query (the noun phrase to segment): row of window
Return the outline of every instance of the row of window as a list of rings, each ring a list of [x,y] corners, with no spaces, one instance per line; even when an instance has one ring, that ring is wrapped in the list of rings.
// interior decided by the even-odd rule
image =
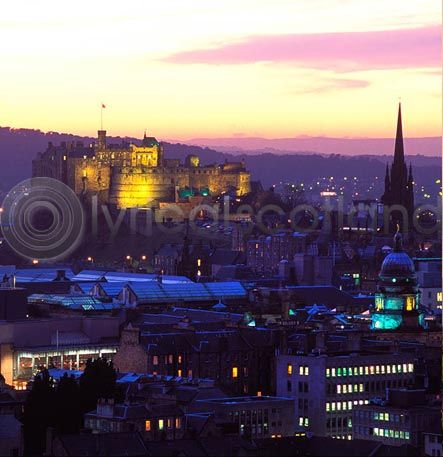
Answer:
[[[361,410],[356,413],[359,418],[368,420],[368,419],[380,421],[388,421],[398,423],[409,423],[409,416],[402,414],[397,414],[380,412],[376,412],[367,410]]]
[[[358,393],[364,392],[364,386],[363,382],[358,384],[342,384],[344,385],[339,384],[336,386],[337,390],[337,394]]]
[[[171,354],[169,355],[165,355],[164,358],[165,361],[163,362],[166,364],[173,364],[173,355]],[[155,366],[159,364],[159,356],[155,355],[153,355],[152,358],[152,364]],[[182,363],[182,357],[183,356],[179,355],[177,357],[177,363]]]
[[[326,412],[344,411],[351,410],[353,406],[360,405],[364,405],[369,404],[369,400],[355,400],[353,401],[331,402],[326,402]]]
[[[391,438],[409,440],[410,438],[410,433],[407,431],[388,429],[378,428],[374,428],[373,431],[373,435],[376,436]]]
[[[163,419],[158,419],[157,424],[158,431],[159,430],[164,430],[166,424],[167,429],[172,429],[175,423],[175,429],[180,429],[181,427],[181,418],[176,417],[175,420],[171,418],[166,419],[166,421]],[[151,431],[155,421],[147,420],[145,422],[145,431]]]
[[[334,429],[337,428],[352,428],[352,419],[349,417],[333,417],[335,418],[331,418],[327,419],[326,426],[328,430],[332,428]]]
[[[373,414],[373,418],[374,420],[385,421],[390,421],[400,423],[404,423],[406,418],[405,415],[401,414],[397,414],[378,412],[374,412]]]
[[[414,371],[414,367],[412,363],[404,363],[402,364],[374,365],[359,366],[349,367],[340,367],[326,368],[326,377],[358,376],[369,375],[397,374],[406,373],[411,373]]]
[[[298,370],[298,374],[302,376],[308,376],[309,374],[309,367],[304,365],[300,365]],[[293,373],[293,365],[291,364],[287,364],[287,373],[288,375],[292,375]]]

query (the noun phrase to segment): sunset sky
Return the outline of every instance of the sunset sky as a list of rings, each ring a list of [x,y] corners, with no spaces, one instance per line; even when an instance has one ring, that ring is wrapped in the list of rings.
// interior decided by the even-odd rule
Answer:
[[[164,0],[86,1],[20,0],[3,4],[0,20],[0,125],[94,135],[99,125],[101,100],[107,105],[104,115],[105,127],[111,135],[142,136],[144,128],[160,139],[186,139],[197,137],[259,136],[272,138],[304,135],[342,137],[391,137],[394,133],[393,128],[399,96],[403,105],[405,134],[410,137],[441,135],[441,0],[232,0]]]

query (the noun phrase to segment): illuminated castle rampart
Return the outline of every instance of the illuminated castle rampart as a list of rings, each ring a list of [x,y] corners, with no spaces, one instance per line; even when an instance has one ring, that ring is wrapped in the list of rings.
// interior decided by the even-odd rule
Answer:
[[[144,136],[140,146],[131,143],[119,144],[107,144],[106,131],[99,129],[97,142],[86,147],[80,142],[66,143],[56,146],[50,143],[45,151],[39,154],[38,158],[33,161],[33,177],[42,176],[55,178],[65,183],[79,195],[98,195],[100,203],[107,203],[120,207],[143,207],[161,202],[172,202],[187,198],[192,195],[215,196],[231,190],[238,196],[246,195],[250,190],[250,175],[242,162],[229,162],[219,165],[200,166],[198,155],[189,155],[183,164],[177,159],[165,159],[162,145],[153,137]]]

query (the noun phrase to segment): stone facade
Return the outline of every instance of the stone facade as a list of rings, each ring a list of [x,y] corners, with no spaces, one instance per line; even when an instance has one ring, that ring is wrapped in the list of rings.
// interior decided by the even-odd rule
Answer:
[[[130,143],[114,144],[106,145],[106,132],[101,130],[98,134],[98,142],[86,147],[82,142],[64,143],[57,147],[49,142],[48,148],[33,161],[33,177],[49,177],[65,182],[77,195],[98,196],[100,202],[114,205],[120,208],[155,206],[160,202],[177,202],[188,189],[191,196],[196,194],[217,196],[232,189],[238,197],[250,192],[250,175],[242,162],[234,162],[217,165],[201,166],[197,156],[189,156],[183,165],[179,160],[164,159],[163,146],[154,137],[144,137],[140,146]]]

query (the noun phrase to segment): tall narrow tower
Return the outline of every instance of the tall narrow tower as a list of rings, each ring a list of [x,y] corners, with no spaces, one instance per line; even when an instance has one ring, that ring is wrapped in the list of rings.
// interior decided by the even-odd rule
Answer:
[[[394,153],[394,159],[389,173],[389,168],[387,165],[385,181],[385,190],[381,200],[384,205],[388,207],[395,205],[399,205],[405,208],[408,218],[408,228],[412,229],[412,217],[414,209],[413,184],[412,175],[412,166],[410,166],[409,175],[405,160],[402,121],[402,116],[401,105],[399,102],[397,124]],[[404,226],[406,221],[401,220],[401,213],[396,211],[392,213],[392,222],[391,227],[394,228],[399,222]]]

